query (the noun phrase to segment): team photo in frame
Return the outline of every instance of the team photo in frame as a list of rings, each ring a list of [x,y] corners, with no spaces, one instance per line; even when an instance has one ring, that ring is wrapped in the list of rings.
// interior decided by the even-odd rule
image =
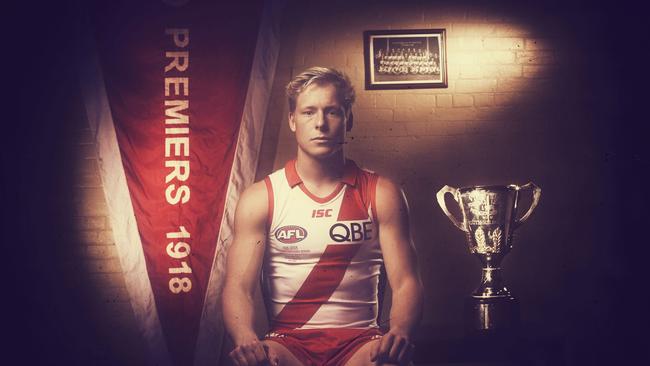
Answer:
[[[366,79],[365,85],[367,89],[447,88],[446,29],[416,29],[414,30],[372,30],[364,32],[364,60]]]

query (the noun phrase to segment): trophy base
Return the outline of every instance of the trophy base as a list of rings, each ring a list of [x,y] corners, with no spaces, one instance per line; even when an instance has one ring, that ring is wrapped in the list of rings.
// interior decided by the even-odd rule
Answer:
[[[519,322],[519,305],[517,300],[510,296],[505,297],[498,297],[486,298],[468,297],[465,301],[465,327],[467,332],[471,334],[482,333],[507,333],[518,328]]]

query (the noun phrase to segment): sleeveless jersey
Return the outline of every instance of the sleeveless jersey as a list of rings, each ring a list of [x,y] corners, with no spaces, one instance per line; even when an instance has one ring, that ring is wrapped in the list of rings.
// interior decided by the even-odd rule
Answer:
[[[273,329],[360,328],[376,327],[378,310],[378,284],[380,269],[383,262],[379,245],[375,203],[376,174],[360,169],[352,160],[347,160],[343,176],[337,188],[327,197],[317,197],[307,190],[296,171],[294,159],[283,168],[265,178],[269,201],[268,242],[263,265],[263,290]]]

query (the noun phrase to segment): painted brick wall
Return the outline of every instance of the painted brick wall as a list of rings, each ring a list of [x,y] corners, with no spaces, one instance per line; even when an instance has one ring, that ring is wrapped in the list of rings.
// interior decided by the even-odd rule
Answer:
[[[76,152],[76,170],[74,188],[74,237],[71,241],[70,260],[64,267],[74,282],[73,287],[82,295],[80,300],[90,322],[89,328],[96,330],[93,334],[89,334],[88,350],[79,351],[94,365],[143,365],[145,348],[138,331],[126,288],[122,270],[114,241],[101,179],[98,166],[97,149],[92,132],[85,121],[79,124],[74,143]]]

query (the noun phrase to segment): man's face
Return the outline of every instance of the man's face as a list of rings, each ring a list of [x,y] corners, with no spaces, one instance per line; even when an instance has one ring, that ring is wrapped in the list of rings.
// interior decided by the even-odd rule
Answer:
[[[289,124],[291,129],[295,134],[299,149],[310,156],[318,158],[330,156],[342,149],[345,137],[346,125],[346,118],[343,106],[339,99],[335,86],[331,84],[312,84],[297,96],[295,111],[289,114]]]

